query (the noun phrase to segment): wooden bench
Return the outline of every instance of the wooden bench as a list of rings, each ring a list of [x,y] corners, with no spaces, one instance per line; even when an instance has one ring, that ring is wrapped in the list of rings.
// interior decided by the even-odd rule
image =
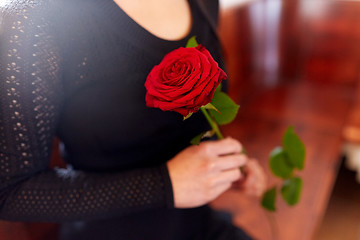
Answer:
[[[355,2],[314,0],[310,1],[293,1],[254,1],[242,7],[223,10],[221,19],[220,32],[226,53],[230,80],[230,93],[241,105],[240,112],[236,120],[230,125],[224,128],[226,135],[230,135],[240,140],[244,145],[249,155],[260,160],[267,172],[270,186],[277,181],[268,170],[268,155],[273,148],[281,143],[282,135],[287,126],[292,125],[305,143],[307,149],[305,170],[300,173],[304,181],[303,193],[299,204],[294,207],[289,207],[279,200],[276,214],[268,214],[259,206],[259,200],[246,198],[236,191],[230,191],[223,195],[213,203],[215,207],[233,212],[235,224],[242,227],[257,239],[264,240],[273,240],[268,218],[275,219],[280,228],[278,240],[311,240],[323,217],[337,173],[342,153],[344,127],[349,123],[349,114],[354,112],[360,65],[360,50],[355,40],[360,36],[360,30],[353,25],[360,22],[360,4]],[[281,16],[272,16],[278,11]],[[271,64],[268,60],[276,62]]]

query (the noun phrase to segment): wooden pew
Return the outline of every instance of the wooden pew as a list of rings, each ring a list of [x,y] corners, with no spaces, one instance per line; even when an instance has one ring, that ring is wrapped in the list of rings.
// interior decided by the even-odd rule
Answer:
[[[327,205],[336,176],[342,152],[344,126],[353,107],[356,98],[360,65],[360,54],[358,44],[354,39],[359,39],[360,3],[341,1],[325,1],[321,0],[303,1],[288,0],[284,1],[256,1],[240,7],[224,10],[221,15],[220,32],[225,50],[230,80],[230,94],[241,105],[240,112],[236,120],[224,129],[226,133],[240,140],[244,145],[249,155],[260,160],[267,172],[270,186],[277,181],[268,170],[268,156],[273,147],[281,144],[282,134],[288,125],[292,125],[304,141],[307,149],[306,164],[305,170],[299,174],[304,180],[304,188],[300,203],[294,207],[289,207],[279,200],[276,214],[267,214],[259,205],[259,200],[246,198],[236,191],[231,190],[212,203],[214,207],[227,210],[233,213],[235,225],[241,226],[257,239],[264,240],[273,239],[268,218],[275,220],[280,228],[279,235],[276,240],[311,240],[317,227],[320,223]],[[280,12],[280,18],[273,16],[274,12]],[[273,61],[277,64],[268,63],[266,59]]]

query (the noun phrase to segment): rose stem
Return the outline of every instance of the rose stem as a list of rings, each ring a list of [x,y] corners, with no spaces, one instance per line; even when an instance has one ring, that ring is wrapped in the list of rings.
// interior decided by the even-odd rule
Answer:
[[[217,124],[212,118],[209,114],[205,107],[202,107],[200,108],[205,117],[210,125],[214,131],[218,138],[219,139],[224,139],[224,138]]]
[[[279,227],[275,217],[274,214],[269,212],[264,209],[263,209],[265,212],[265,214],[269,223],[272,236],[272,239],[275,240],[279,239]]]
[[[200,108],[202,112],[206,118],[208,122],[212,128],[215,132],[216,136],[217,134],[218,139],[224,139],[224,138],[217,124],[212,118],[209,114],[205,107],[202,107]],[[245,171],[243,166],[241,167],[240,168],[241,172],[246,176],[246,171]],[[242,150],[243,155],[244,154],[246,154],[246,152],[244,148]]]

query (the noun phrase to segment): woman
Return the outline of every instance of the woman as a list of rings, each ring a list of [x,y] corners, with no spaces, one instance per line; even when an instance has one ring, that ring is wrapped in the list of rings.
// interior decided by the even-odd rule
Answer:
[[[241,187],[246,191],[262,192],[263,187],[262,174],[256,163],[247,164],[248,160],[241,152],[241,144],[232,138],[202,143],[198,146],[189,146],[190,139],[209,127],[200,113],[185,121],[176,113],[146,107],[144,82],[148,73],[168,52],[185,45],[190,36],[196,35],[198,41],[208,49],[219,64],[223,66],[215,30],[218,7],[217,1],[153,0],[38,0],[30,1],[16,0],[4,2],[1,8],[0,33],[0,194],[0,218],[17,221],[46,221],[62,223],[61,239],[67,240],[116,239],[250,239],[243,232],[218,217],[206,204],[213,200],[241,178],[240,166],[248,166],[248,175]],[[63,156],[69,165],[67,169],[48,169],[52,140],[55,135],[62,141]]]

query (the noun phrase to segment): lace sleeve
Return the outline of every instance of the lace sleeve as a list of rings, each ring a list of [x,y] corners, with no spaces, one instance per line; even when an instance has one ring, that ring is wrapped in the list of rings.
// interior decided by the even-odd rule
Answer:
[[[47,221],[58,222],[71,220],[98,219],[111,216],[118,215],[149,208],[172,207],[173,203],[171,184],[165,164],[155,168],[142,169],[113,174],[100,174],[75,171],[71,169],[48,169],[52,142],[54,136],[62,100],[62,88],[60,79],[61,67],[61,58],[54,39],[49,32],[51,27],[47,21],[41,18],[37,21],[32,20],[28,13],[32,7],[13,9],[0,7],[0,183],[0,218],[8,220],[33,221]]]

